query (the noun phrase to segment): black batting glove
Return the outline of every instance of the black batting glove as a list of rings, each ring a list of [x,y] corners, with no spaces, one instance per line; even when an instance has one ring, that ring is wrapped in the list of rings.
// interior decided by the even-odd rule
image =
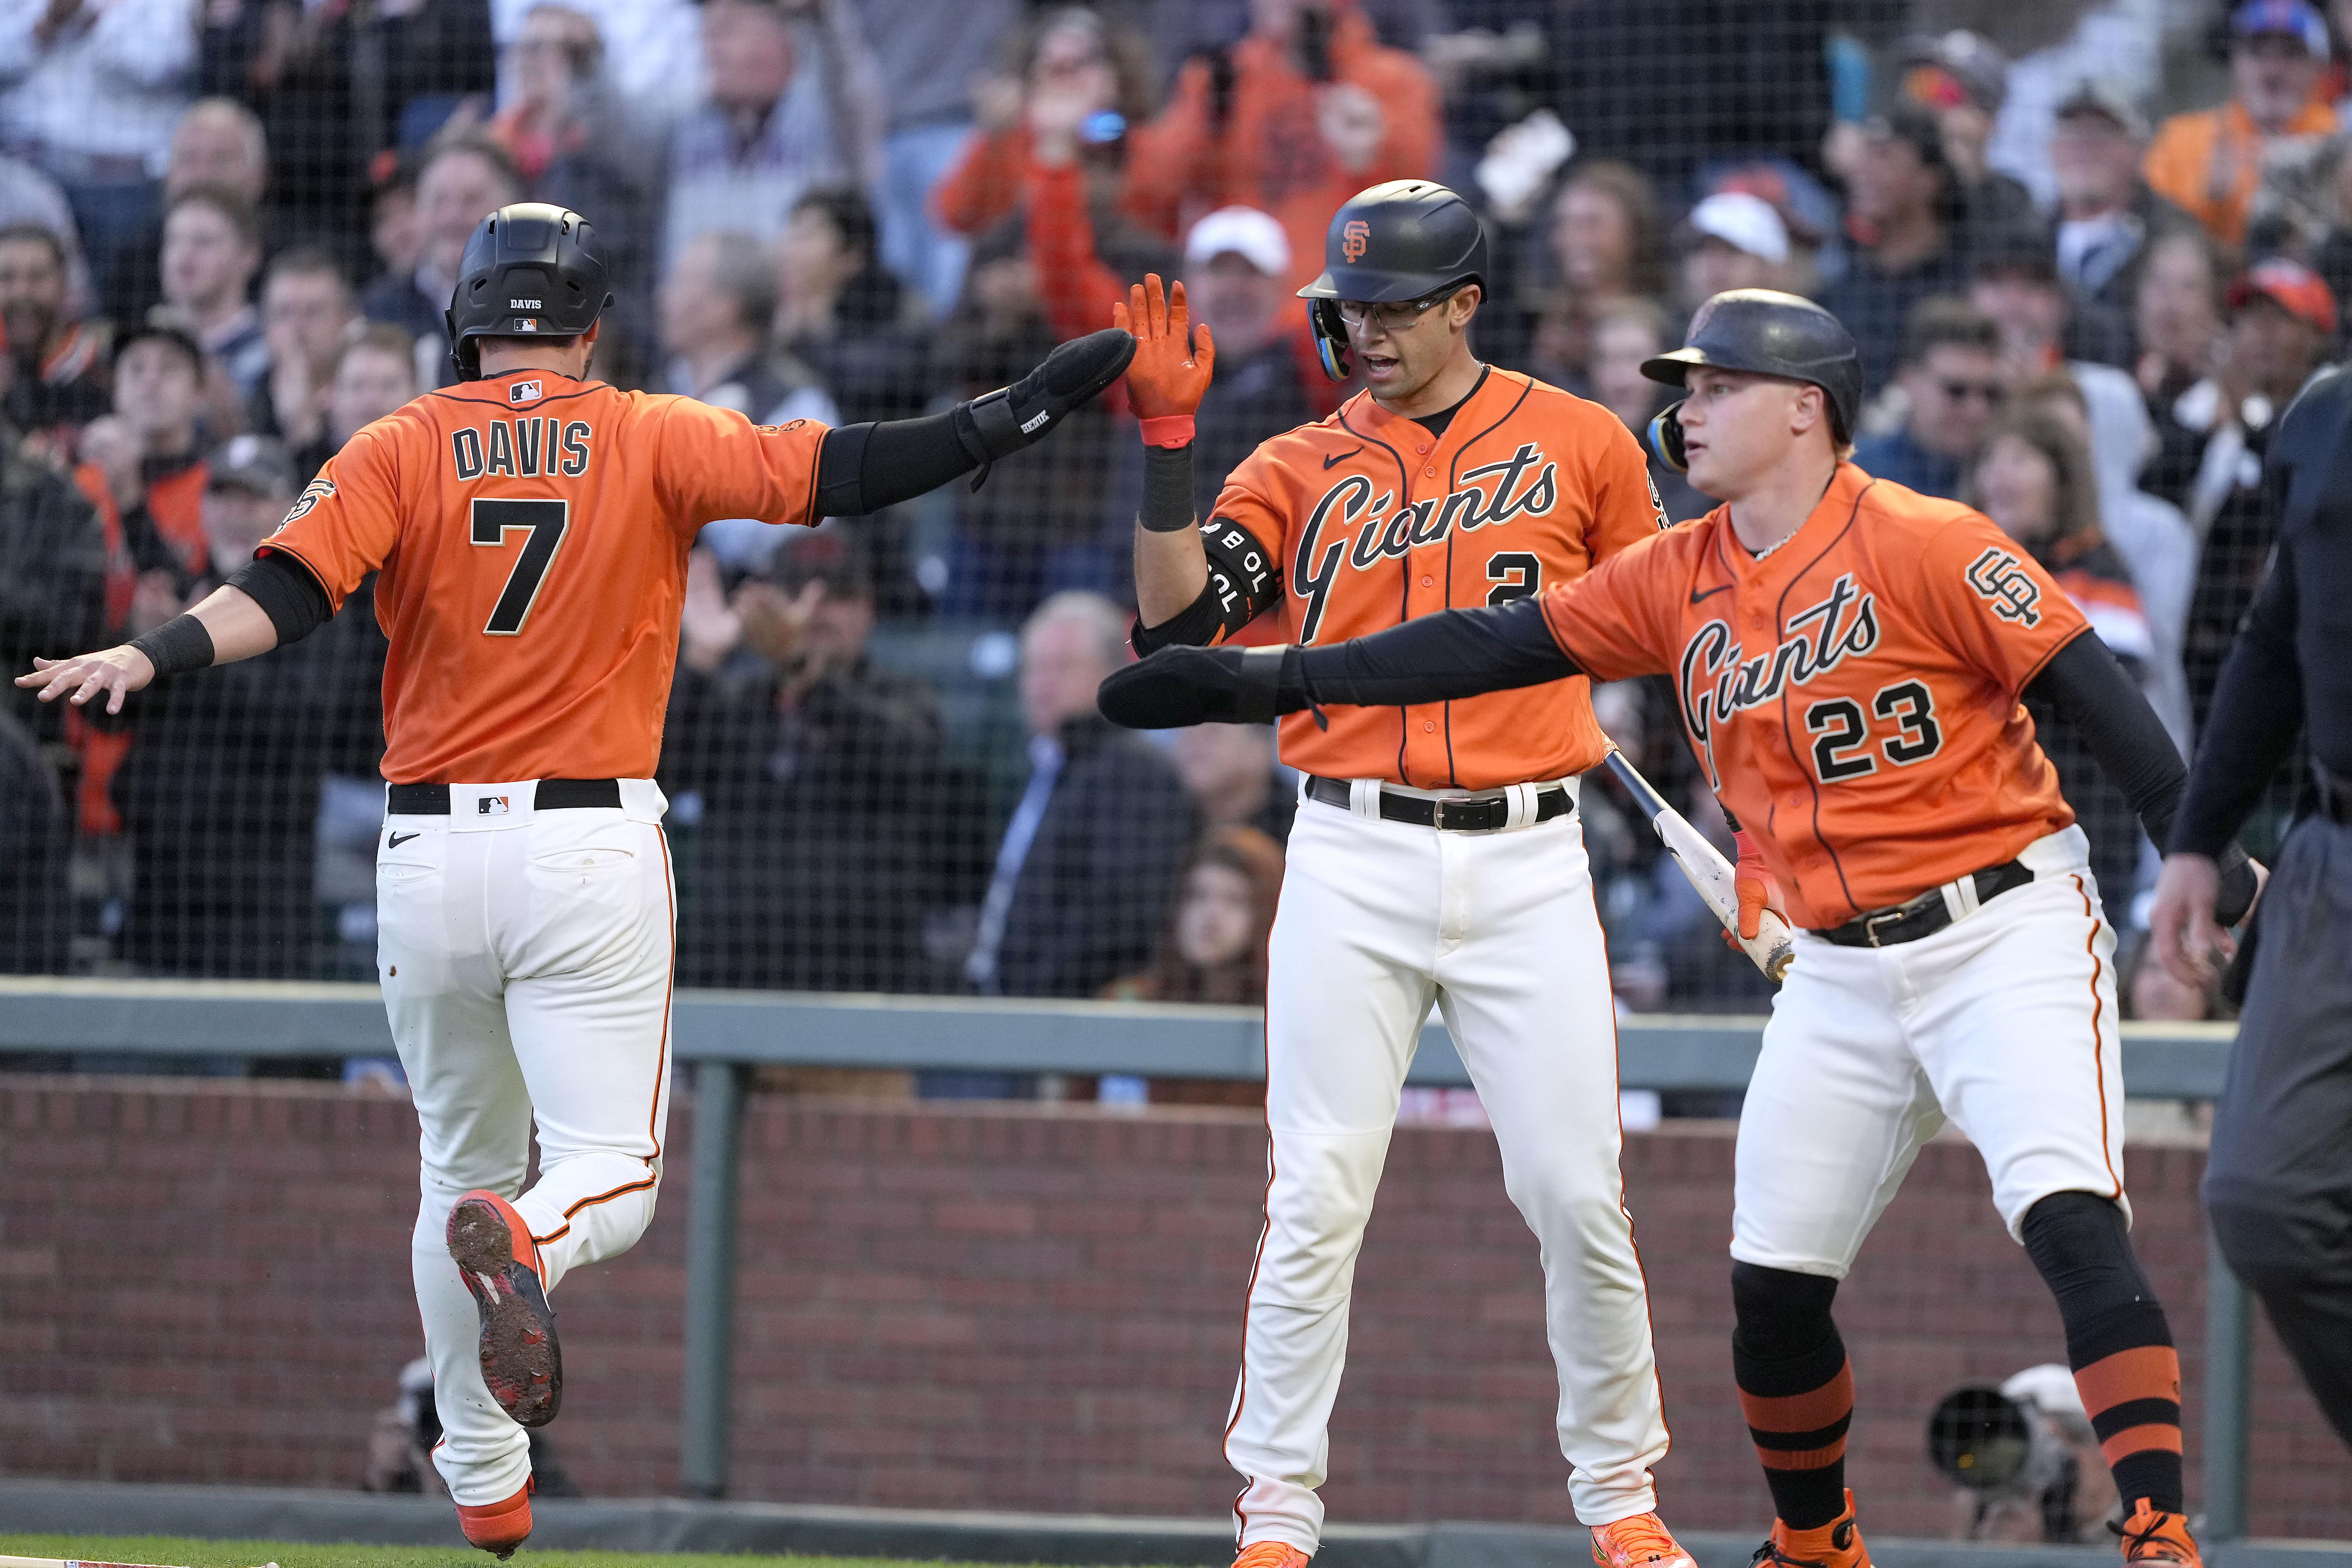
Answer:
[[[1124,373],[1136,350],[1136,340],[1129,331],[1112,327],[1059,345],[1038,367],[1010,387],[987,393],[955,410],[954,430],[966,453],[982,466],[973,489],[986,477],[989,465],[1040,441],[1071,412],[1099,394]]]
[[[1167,647],[1111,674],[1098,689],[1098,708],[1106,717],[1123,727],[1143,729],[1181,727],[1205,723],[1263,723],[1307,706],[1296,649],[1179,646]]]

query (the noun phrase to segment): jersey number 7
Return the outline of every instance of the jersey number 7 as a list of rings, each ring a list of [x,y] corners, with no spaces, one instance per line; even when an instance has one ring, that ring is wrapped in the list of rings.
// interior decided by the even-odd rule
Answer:
[[[520,632],[568,527],[568,500],[562,499],[477,498],[472,502],[470,540],[474,546],[502,547],[510,529],[528,529],[528,536],[484,629],[485,635],[511,636]]]

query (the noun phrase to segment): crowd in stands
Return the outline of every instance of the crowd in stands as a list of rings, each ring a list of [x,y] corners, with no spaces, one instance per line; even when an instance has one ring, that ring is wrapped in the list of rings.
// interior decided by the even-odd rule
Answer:
[[[1108,314],[1147,271],[1181,279],[1219,353],[1199,422],[1200,505],[1258,441],[1337,407],[1294,291],[1319,269],[1329,213],[1354,191],[1395,177],[1443,178],[1486,214],[1494,261],[1474,330],[1482,355],[1591,396],[1639,432],[1671,395],[1639,372],[1715,291],[1769,286],[1820,298],[1857,335],[1869,384],[1856,460],[1874,475],[1979,507],[2058,577],[2188,747],[2269,550],[2263,446],[2298,388],[2337,357],[2352,261],[2352,2],[2059,0],[2035,7],[1924,0],[1744,7],[1689,0],[0,0],[0,660],[15,671],[155,626],[221,581],[356,429],[454,377],[443,319],[467,235],[500,204],[545,199],[589,217],[614,281],[593,373],[781,422],[903,418],[1003,384]],[[1118,388],[1038,447],[894,512],[804,531],[714,522],[696,547],[662,767],[678,856],[680,980],[697,985],[1255,1001],[1296,788],[1265,730],[1213,727],[1152,740],[1097,718],[1094,686],[1125,657],[1141,445]],[[382,639],[364,589],[312,640],[145,694],[119,718],[0,701],[0,970],[313,977],[370,974]],[[1634,1006],[1755,1008],[1765,992],[1608,782],[1590,780],[1583,811],[1622,997]],[[2119,913],[2152,863],[2128,810],[2053,715],[2034,715]],[[1640,683],[1598,694],[1611,734],[1714,831],[1721,819],[1692,780],[1668,693]],[[1652,476],[1676,520],[1713,505],[1661,462]],[[2150,974],[2133,1005],[2168,1017],[2205,1010]]]

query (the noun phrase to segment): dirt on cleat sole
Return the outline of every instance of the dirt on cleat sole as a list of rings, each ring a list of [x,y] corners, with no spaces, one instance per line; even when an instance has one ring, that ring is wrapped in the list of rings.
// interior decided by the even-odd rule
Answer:
[[[460,1202],[452,1211],[446,1233],[448,1249],[480,1312],[478,1354],[486,1386],[501,1408],[522,1427],[545,1426],[557,1416],[562,1397],[561,1354],[553,1318],[536,1272],[515,1259],[506,1218],[488,1203],[475,1199]]]

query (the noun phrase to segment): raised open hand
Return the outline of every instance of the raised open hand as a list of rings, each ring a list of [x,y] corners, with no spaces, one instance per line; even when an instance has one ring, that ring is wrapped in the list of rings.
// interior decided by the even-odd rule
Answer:
[[[1163,298],[1161,278],[1149,273],[1143,284],[1132,286],[1127,304],[1114,304],[1114,325],[1132,333],[1138,347],[1126,372],[1129,395],[1135,414],[1141,420],[1193,415],[1211,382],[1214,360],[1213,340],[1206,324],[1192,327],[1181,281]]]

